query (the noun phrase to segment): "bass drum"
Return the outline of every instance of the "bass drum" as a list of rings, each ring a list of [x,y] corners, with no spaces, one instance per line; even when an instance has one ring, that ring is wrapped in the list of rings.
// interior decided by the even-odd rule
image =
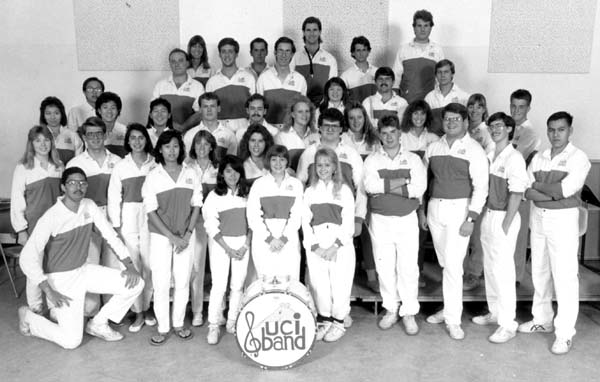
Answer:
[[[271,279],[256,280],[248,287],[242,301],[241,308],[236,321],[236,336],[237,342],[244,355],[264,369],[284,369],[291,368],[299,361],[310,353],[314,344],[316,335],[316,311],[311,295],[305,286],[299,282],[286,277],[279,278],[275,277]]]

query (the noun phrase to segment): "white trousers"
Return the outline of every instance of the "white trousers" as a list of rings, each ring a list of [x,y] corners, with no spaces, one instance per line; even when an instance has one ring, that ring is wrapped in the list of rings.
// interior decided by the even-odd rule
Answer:
[[[355,251],[353,245],[345,245],[338,248],[336,259],[329,261],[325,260],[309,249],[306,250],[307,260],[307,265],[310,276],[309,284],[316,307],[317,311],[321,316],[328,317],[332,317],[338,320],[342,320],[350,313],[350,299],[353,282],[355,266]]]
[[[556,210],[543,209],[533,206],[531,213],[531,225],[532,275],[534,290],[532,313],[534,322],[538,324],[550,323],[554,319],[555,333],[557,337],[570,339],[575,333],[575,328],[579,307],[579,284],[577,254],[579,245],[578,228],[579,212],[577,208],[560,209]],[[552,304],[553,291],[555,292],[558,305],[558,309],[555,319]]]
[[[146,230],[139,233],[133,232],[130,233],[122,232],[123,241],[129,251],[132,262],[142,277],[145,283],[145,286],[143,291],[133,305],[131,309],[133,312],[138,313],[144,312],[148,310],[152,297],[153,290],[152,281],[152,277],[150,267],[149,242],[149,232]]]
[[[442,282],[444,307],[444,316],[446,324],[460,325],[462,312],[463,263],[470,237],[460,236],[459,231],[460,227],[467,218],[469,199],[431,199],[428,206],[428,214],[427,219],[438,261],[443,270],[443,278]]]
[[[209,239],[210,257],[209,257],[212,279],[212,283],[209,301],[208,312],[208,322],[211,324],[218,324],[223,314],[223,309],[225,296],[227,289],[228,280],[229,280],[230,294],[229,304],[228,321],[236,320],[240,305],[247,273],[248,261],[250,254],[247,252],[241,260],[235,259],[231,259],[220,245],[211,238]],[[246,236],[241,236],[237,237],[224,237],[224,239],[231,248],[238,249],[243,246],[246,240]]]
[[[516,308],[515,268],[513,255],[521,222],[519,214],[515,215],[509,228],[508,234],[505,234],[502,228],[502,223],[506,215],[506,211],[497,211],[487,209],[482,218],[481,231],[481,242],[483,249],[483,253],[486,296],[489,310],[492,315],[497,318],[499,325],[510,330],[516,330],[518,325],[515,320]]]
[[[395,217],[372,214],[369,226],[372,239],[373,252],[379,281],[383,307],[390,312],[397,312],[400,316],[415,315],[419,312],[420,306],[418,300],[418,289],[419,269],[418,265],[419,233],[417,214],[413,212],[408,215],[401,217]],[[398,312],[400,302],[402,303]]]
[[[57,319],[57,323],[52,322],[40,315],[30,312],[26,316],[26,321],[29,325],[32,335],[54,342],[66,349],[73,349],[79,346],[82,340],[84,317],[84,306],[86,293],[101,294],[111,294],[112,298],[104,305],[93,319],[97,324],[106,323],[109,319],[118,323],[144,288],[143,280],[130,289],[125,286],[126,279],[121,275],[121,271],[98,265],[85,264],[74,270],[48,274],[48,282],[53,289],[71,298],[68,306],[64,305],[59,308],[53,308]]]
[[[290,239],[279,252],[271,252],[269,245],[265,242],[263,238],[252,237],[252,256],[256,272],[259,278],[263,276],[271,277],[276,276],[285,276],[289,275],[292,280],[299,280],[300,272],[300,251],[298,235],[297,234],[287,239]]]
[[[204,219],[200,213],[196,226],[195,242],[190,283],[191,289],[191,304],[193,313],[201,313],[203,308],[204,296],[204,287],[205,269],[208,241],[208,237],[204,225]]]
[[[169,316],[169,295],[172,278],[174,283],[172,314],[172,327],[182,327],[184,322],[186,308],[189,298],[189,284],[192,265],[193,253],[195,245],[194,240],[190,240],[188,247],[180,253],[175,253],[174,248],[166,237],[162,235],[154,233],[150,233],[150,265],[152,273],[152,280],[154,288],[154,310],[156,318],[158,322],[158,330],[161,334],[169,331],[171,327]],[[195,234],[196,233],[192,233],[192,238]]]

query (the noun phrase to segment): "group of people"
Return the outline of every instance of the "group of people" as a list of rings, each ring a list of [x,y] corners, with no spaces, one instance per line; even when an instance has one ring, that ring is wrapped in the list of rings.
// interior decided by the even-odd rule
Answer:
[[[204,276],[207,252],[211,275],[207,343],[218,344],[222,328],[233,333],[245,286],[253,280],[283,275],[299,280],[306,260],[306,280],[317,308],[317,340],[338,341],[350,325],[350,296],[358,257],[372,288],[380,291],[386,312],[377,325],[389,330],[401,317],[405,333],[416,336],[425,239],[430,231],[442,275],[444,308],[425,320],[431,324],[444,323],[451,338],[461,340],[465,335],[461,326],[463,273],[477,281],[483,272],[489,313],[471,319],[477,324],[498,326],[488,339],[494,343],[506,343],[518,333],[556,332],[552,352],[562,355],[570,350],[578,311],[578,196],[591,165],[584,153],[571,144],[573,116],[561,110],[548,117],[546,129],[551,148],[538,153],[541,140],[528,119],[532,95],[522,88],[510,94],[510,113],[488,113],[484,94],[467,94],[454,83],[455,66],[429,38],[434,22],[430,12],[421,9],[413,15],[414,40],[400,48],[393,67],[376,68],[367,61],[372,46],[364,35],[353,38],[350,50],[355,63],[339,77],[335,58],[320,47],[322,22],[311,16],[302,23],[304,49],[297,52],[293,40],[282,36],[275,44],[275,66],[265,64],[269,44],[259,37],[249,44],[253,62],[248,68],[238,68],[239,43],[228,37],[217,44],[222,67],[215,72],[208,62],[205,40],[195,35],[186,50],[175,49],[168,55],[172,75],[156,83],[146,125],[118,123],[123,101],[94,76],[83,81],[86,103],[67,112],[59,99],[49,96],[41,102],[39,123],[29,131],[25,153],[14,172],[11,200],[11,220],[22,244],[21,266],[27,277],[27,305],[19,309],[20,332],[49,340],[69,349],[81,344],[84,316],[90,317],[84,331],[112,342],[124,336],[110,326],[119,323],[130,308],[136,315],[128,330],[137,333],[143,325],[158,326],[149,343],[162,346],[172,334],[187,341],[195,334],[185,323],[186,308],[191,299],[192,326],[203,325]],[[534,293],[531,322],[516,323],[516,285],[523,276],[529,229]],[[559,304],[556,318],[551,304],[554,290]],[[224,315],[229,288],[228,314]]]

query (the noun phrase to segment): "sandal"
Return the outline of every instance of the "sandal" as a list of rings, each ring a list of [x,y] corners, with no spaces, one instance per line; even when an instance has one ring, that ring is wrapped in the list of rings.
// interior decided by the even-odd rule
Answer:
[[[181,339],[186,341],[191,339],[194,337],[194,333],[189,329],[184,327],[179,327],[181,328],[174,328],[174,331],[177,336]]]
[[[164,345],[167,341],[170,335],[170,332],[164,333],[162,333],[158,332],[157,335],[152,336],[149,340],[150,344],[154,346],[159,346]]]

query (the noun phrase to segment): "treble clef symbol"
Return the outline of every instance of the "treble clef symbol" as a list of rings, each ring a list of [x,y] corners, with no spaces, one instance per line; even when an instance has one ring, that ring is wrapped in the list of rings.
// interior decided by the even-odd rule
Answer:
[[[252,329],[253,329],[254,317],[253,312],[246,312],[245,316],[245,320],[247,324],[248,328],[248,332],[245,338],[244,343],[244,349],[249,353],[253,353],[254,357],[258,356],[260,349],[260,341],[254,337]]]

